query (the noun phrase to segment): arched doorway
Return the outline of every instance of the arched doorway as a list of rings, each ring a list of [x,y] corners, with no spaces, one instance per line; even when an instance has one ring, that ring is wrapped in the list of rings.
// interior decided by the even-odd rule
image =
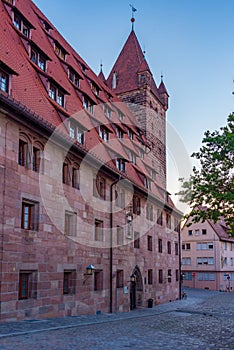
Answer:
[[[142,306],[143,294],[143,285],[142,276],[140,270],[138,266],[136,266],[133,271],[133,272],[132,276],[136,277],[131,281],[130,290],[130,310],[132,310],[136,308],[137,307]]]

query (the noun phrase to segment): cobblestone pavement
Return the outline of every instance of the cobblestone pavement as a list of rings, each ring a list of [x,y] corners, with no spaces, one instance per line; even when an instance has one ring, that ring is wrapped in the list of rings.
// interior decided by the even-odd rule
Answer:
[[[201,290],[187,289],[187,299],[156,306],[150,309],[141,309],[132,311],[128,313],[120,313],[83,316],[44,320],[35,320],[0,324],[0,350],[43,350],[47,349],[56,350],[92,350],[96,349],[111,350],[122,350],[129,349],[138,350],[142,349],[147,350],[191,350],[195,349],[204,350],[214,350],[234,349],[234,293],[224,293]]]

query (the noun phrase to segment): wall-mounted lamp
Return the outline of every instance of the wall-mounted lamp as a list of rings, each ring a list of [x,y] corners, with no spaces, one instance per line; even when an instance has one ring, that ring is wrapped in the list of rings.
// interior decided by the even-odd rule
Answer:
[[[85,284],[85,283],[90,276],[92,276],[95,269],[95,267],[91,264],[87,266],[86,269],[86,274],[85,272],[84,276],[88,276],[84,279],[83,284]]]
[[[132,216],[131,212],[127,212],[126,215],[127,223],[133,222],[132,221]]]

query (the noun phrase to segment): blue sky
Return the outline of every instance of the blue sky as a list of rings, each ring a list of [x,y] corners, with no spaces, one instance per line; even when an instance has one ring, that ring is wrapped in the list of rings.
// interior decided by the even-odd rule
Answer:
[[[131,30],[131,9],[129,5],[131,2],[137,10],[135,14],[135,31],[141,45],[146,51],[146,58],[157,84],[160,84],[160,74],[164,75],[164,81],[170,96],[170,107],[167,115],[168,121],[177,132],[178,138],[182,139],[186,151],[188,155],[199,149],[205,131],[218,129],[225,124],[228,114],[234,111],[234,96],[232,92],[234,88],[233,80],[234,76],[234,0],[134,0],[133,4],[130,0],[107,1],[103,0],[96,1],[72,0],[63,1],[51,0],[34,0],[36,4],[94,71],[99,74],[100,64],[102,60],[104,75],[108,75],[117,57]],[[177,171],[170,181],[186,174]],[[177,163],[176,159],[172,159],[172,163]]]

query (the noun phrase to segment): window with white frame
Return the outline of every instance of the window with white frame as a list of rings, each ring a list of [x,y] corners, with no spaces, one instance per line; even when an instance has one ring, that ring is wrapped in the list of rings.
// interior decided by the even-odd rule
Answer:
[[[84,138],[85,133],[84,129],[79,125],[76,123],[72,121],[70,121],[70,136],[71,138],[76,140],[78,143],[83,144],[84,144],[84,142],[85,136]]]
[[[197,250],[213,250],[213,242],[197,242]]]
[[[214,258],[212,257],[197,257],[197,265],[203,265],[201,264],[208,265],[213,265],[214,263]]]
[[[95,113],[94,112],[94,104],[88,97],[84,97],[83,101],[83,105],[84,109],[85,109],[91,114]]]
[[[55,84],[51,83],[50,82],[49,89],[49,97],[56,102],[62,107],[65,107],[65,95],[63,91],[58,87]]]
[[[106,104],[105,103],[103,107],[104,113],[108,119],[111,119],[111,113],[112,111],[110,107]]]
[[[63,60],[65,61],[66,59],[66,52],[62,46],[57,42],[55,42],[54,45],[54,50],[57,55]]]
[[[79,87],[80,83],[80,76],[71,68],[69,68],[68,76],[70,81],[77,87]]]
[[[31,30],[29,23],[19,14],[15,12],[14,11],[14,16],[13,23],[16,28],[24,35],[29,38],[30,36],[30,28]]]
[[[181,263],[183,265],[191,265],[191,258],[189,257],[183,257]]]
[[[191,244],[189,243],[182,243],[182,250],[190,250],[191,248]]]
[[[198,276],[197,277],[199,281],[215,281],[215,274],[213,273],[202,272],[198,272]]]
[[[106,142],[108,142],[109,138],[109,133],[108,129],[103,126],[100,126],[99,133],[100,138]]]
[[[116,161],[116,168],[120,171],[124,173],[125,171],[125,160],[121,158],[117,158]]]
[[[0,90],[4,92],[9,92],[9,74],[8,74],[4,71],[0,69]]]
[[[200,230],[199,229],[195,229],[195,236],[199,236],[200,234]]]
[[[31,52],[30,57],[31,61],[37,65],[41,70],[46,71],[46,63],[47,61],[45,55],[42,54],[44,53],[39,52],[36,48],[32,47],[31,48]]]
[[[26,199],[22,199],[22,203],[21,222],[21,228],[25,230],[29,230],[38,231],[39,229],[39,203],[31,200]]]

